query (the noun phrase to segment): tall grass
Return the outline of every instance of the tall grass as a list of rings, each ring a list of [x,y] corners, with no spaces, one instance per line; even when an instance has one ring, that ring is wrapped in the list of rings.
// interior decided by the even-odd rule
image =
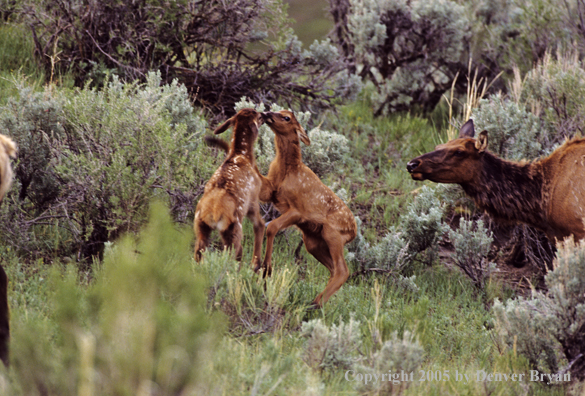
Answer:
[[[0,23],[0,105],[5,104],[8,98],[16,95],[18,91],[16,81],[18,81],[20,76],[26,76],[27,81],[38,89],[41,85],[45,77],[44,72],[37,62],[34,58],[34,44],[26,26],[21,24]]]

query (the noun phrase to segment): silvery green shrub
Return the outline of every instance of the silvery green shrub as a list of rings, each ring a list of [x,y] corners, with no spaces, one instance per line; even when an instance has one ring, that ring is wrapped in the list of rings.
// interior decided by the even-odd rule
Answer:
[[[356,370],[364,375],[369,374],[381,376],[381,374],[394,375],[399,375],[404,372],[408,375],[412,372],[417,373],[424,359],[424,349],[410,332],[405,331],[401,339],[395,331],[391,339],[383,343],[382,347],[378,351],[374,352],[370,358],[362,362],[357,366]],[[365,381],[356,383],[360,391],[369,394],[400,394],[400,389],[404,389],[410,385],[410,379],[405,381],[399,378],[399,380],[389,380],[387,375],[385,380],[380,379],[366,383]]]
[[[359,351],[362,344],[360,328],[360,323],[352,318],[347,324],[342,321],[337,325],[333,324],[329,327],[323,323],[321,319],[316,319],[303,323],[301,329],[301,336],[305,338],[305,345],[304,349],[303,360],[312,368],[320,371],[326,369],[346,370],[354,366],[362,357]]]
[[[515,344],[519,352],[526,356],[531,366],[544,372],[558,372],[561,362],[565,361],[565,367],[575,378],[581,380],[585,378],[585,309],[585,241],[577,242],[569,239],[558,245],[557,257],[554,262],[554,269],[545,276],[548,293],[534,292],[531,299],[519,298],[502,303],[496,302],[493,308],[498,332],[501,342],[510,346]]]
[[[0,125],[2,133],[13,138],[18,143],[18,161],[14,169],[16,181],[12,189],[18,193],[20,201],[27,200],[39,210],[44,210],[49,201],[53,199],[59,194],[60,186],[56,179],[51,161],[51,150],[52,142],[56,140],[68,139],[64,126],[65,116],[63,109],[64,97],[52,95],[50,91],[40,92],[34,92],[32,88],[26,87],[22,81],[17,85],[19,96],[9,98],[6,105],[0,110]]]
[[[205,146],[198,143],[207,123],[192,111],[186,89],[177,83],[160,86],[160,74],[150,73],[145,84],[123,83],[114,77],[101,89],[86,87],[76,90],[49,88],[41,95],[20,94],[32,103],[20,109],[10,105],[3,108],[1,120],[13,120],[21,111],[30,112],[24,119],[31,118],[30,123],[12,123],[11,136],[27,150],[30,125],[40,125],[33,136],[45,146],[35,154],[45,161],[45,174],[50,174],[58,192],[44,195],[44,206],[26,196],[17,196],[16,192],[26,184],[25,173],[18,170],[26,164],[17,163],[15,186],[2,209],[13,224],[20,225],[3,231],[3,239],[34,256],[59,251],[63,254],[76,254],[78,258],[101,254],[103,243],[114,238],[122,232],[136,230],[145,219],[148,203],[152,197],[160,197],[170,203],[177,220],[185,221],[193,209],[196,197],[204,181],[208,179],[215,166],[214,159],[204,155]],[[51,126],[44,127],[34,109],[44,107],[49,99],[57,105],[42,114],[56,112],[59,117]],[[53,229],[54,239],[38,238],[47,229]]]
[[[585,70],[577,52],[565,52],[559,51],[553,56],[549,51],[545,56],[534,68],[527,73],[523,81],[520,100],[529,108],[533,109],[534,113],[541,118],[550,131],[547,137],[547,148],[560,143],[565,139],[581,133],[585,127],[585,105],[583,101],[585,94]]]
[[[457,65],[466,49],[465,45],[469,40],[470,23],[464,7],[456,2],[445,0],[423,1],[350,0],[347,18],[347,47],[359,75],[373,82],[377,88],[372,98],[376,107],[376,115],[389,111],[404,110],[416,105],[431,110],[439,101],[443,92],[450,88],[456,73]]]
[[[424,185],[412,203],[408,205],[406,213],[401,216],[399,229],[401,229],[403,234],[403,238],[408,241],[408,247],[410,254],[417,254],[429,249],[429,257],[431,260],[438,249],[438,243],[440,238],[447,228],[442,222],[442,218],[444,213],[444,205],[437,197],[433,189]]]
[[[449,236],[454,248],[454,253],[452,257],[456,265],[464,271],[466,275],[470,277],[475,286],[482,290],[485,285],[485,281],[495,268],[495,263],[488,262],[487,257],[490,251],[493,239],[490,232],[485,228],[482,219],[475,222],[466,220],[461,217],[458,229],[449,231]]]
[[[398,272],[405,267],[411,262],[412,258],[409,248],[409,243],[406,241],[401,233],[392,228],[378,243],[372,245],[364,240],[360,232],[359,237],[355,243],[349,246],[349,252],[346,258],[350,261],[356,261],[361,269],[368,269],[373,268],[385,270],[391,272]]]
[[[545,153],[551,147],[544,147],[547,133],[538,117],[527,110],[525,106],[505,98],[500,93],[480,101],[480,105],[474,112],[473,117],[477,132],[488,130],[488,149],[504,158],[512,160],[534,159]]]

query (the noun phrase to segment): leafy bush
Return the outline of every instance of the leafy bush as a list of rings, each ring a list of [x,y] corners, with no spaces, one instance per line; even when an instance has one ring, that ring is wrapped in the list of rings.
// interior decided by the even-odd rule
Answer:
[[[423,361],[424,355],[424,350],[411,333],[406,330],[400,339],[396,332],[392,334],[392,338],[384,343],[379,351],[375,352],[367,362],[366,364],[362,363],[359,371],[365,375],[367,374],[378,375],[385,374],[392,375],[391,379],[384,381],[380,380],[367,383],[359,383],[360,391],[367,393],[384,394],[400,394],[400,390],[404,389],[410,385],[410,380],[404,381],[396,376],[402,373],[417,373]]]
[[[577,52],[564,53],[559,50],[553,58],[549,49],[545,55],[526,76],[522,84],[520,101],[526,104],[543,122],[551,132],[547,137],[546,146],[551,151],[554,146],[560,144],[566,139],[582,133],[585,127],[585,106],[583,99],[585,92],[585,70]]]
[[[457,266],[461,268],[470,278],[476,287],[483,291],[485,284],[485,280],[489,277],[491,272],[495,269],[495,264],[487,261],[487,256],[491,249],[493,239],[488,230],[484,228],[483,221],[479,220],[475,223],[461,218],[458,230],[450,230],[449,236],[455,250],[453,258]]]
[[[339,325],[333,324],[330,328],[319,319],[316,319],[303,323],[301,330],[301,335],[306,338],[305,345],[305,351],[303,359],[309,366],[316,370],[333,369],[337,369],[346,370],[351,368],[355,363],[361,359],[359,352],[359,348],[361,345],[360,323],[352,319],[346,324],[340,321]]]
[[[464,7],[452,1],[399,1],[352,0],[348,1],[331,1],[331,11],[338,26],[336,30],[336,40],[360,76],[373,82],[377,89],[374,95],[375,113],[379,115],[388,111],[406,110],[415,105],[431,110],[439,102],[442,94],[450,88],[457,72],[462,66],[459,62],[465,50],[465,44],[469,39],[470,24]]]
[[[15,169],[16,179],[14,187],[2,210],[10,220],[2,224],[4,241],[35,256],[50,253],[75,254],[83,258],[100,254],[106,241],[113,239],[122,232],[134,230],[144,221],[149,200],[156,196],[168,199],[176,219],[183,221],[191,214],[202,184],[213,170],[213,161],[202,154],[206,148],[198,140],[206,126],[206,122],[193,113],[185,87],[176,83],[160,87],[160,75],[151,73],[145,85],[123,84],[115,77],[101,90],[88,88],[75,91],[51,89],[35,94],[23,87],[19,100],[11,100],[2,111],[0,123],[21,148],[20,157]],[[55,241],[42,241],[38,236],[48,229],[59,230]]]
[[[365,270],[374,269],[389,272],[398,272],[410,263],[412,258],[409,252],[409,244],[404,238],[402,234],[394,229],[391,229],[381,241],[372,246],[363,237],[359,231],[358,236],[348,247],[349,252],[347,256],[347,261],[355,261],[359,264],[361,271]]]
[[[50,320],[21,314],[17,311],[13,320],[12,357],[14,377],[9,394],[39,395],[46,394],[134,394],[155,389],[164,394],[179,394],[191,390],[204,380],[200,372],[201,363],[214,346],[223,328],[219,315],[209,316],[204,310],[206,300],[203,280],[193,272],[190,246],[192,239],[191,231],[177,229],[163,205],[154,203],[151,207],[149,222],[137,239],[129,235],[111,246],[107,251],[102,265],[90,286],[80,284],[75,268],[69,267],[64,273],[54,266],[51,278],[53,307]]]
[[[527,357],[532,367],[544,372],[557,372],[562,358],[567,364],[564,370],[569,370],[574,377],[582,381],[585,376],[585,242],[576,243],[569,239],[560,245],[554,265],[554,270],[548,273],[545,278],[549,293],[534,292],[531,299],[520,298],[503,303],[496,302],[493,308],[501,341],[508,345],[516,344],[519,352]]]
[[[289,20],[282,0],[268,0],[206,1],[184,0],[169,2],[158,0],[148,0],[132,3],[112,1],[92,2],[50,0],[42,2],[31,2],[25,10],[35,38],[36,50],[49,76],[54,71],[72,72],[79,86],[91,79],[100,84],[107,75],[115,73],[127,81],[138,79],[144,82],[149,71],[160,71],[166,84],[176,79],[185,84],[198,104],[217,114],[230,115],[234,104],[243,95],[252,95],[255,101],[266,100],[320,106],[325,106],[335,98],[335,90],[348,88],[336,75],[344,69],[342,59],[334,56],[336,49],[326,41],[312,47],[303,55],[300,42],[287,27]]]
[[[489,150],[504,158],[512,160],[531,159],[537,158],[550,148],[545,146],[547,134],[537,116],[529,112],[522,104],[518,104],[497,94],[481,100],[479,108],[474,111],[474,121],[477,131],[488,130]]]
[[[423,186],[414,201],[409,205],[405,214],[400,217],[400,228],[404,234],[404,238],[408,241],[409,250],[413,255],[427,250],[429,261],[432,261],[438,249],[438,243],[439,239],[446,230],[446,226],[442,223],[442,219],[444,212],[444,206],[437,197],[434,191],[426,186]]]

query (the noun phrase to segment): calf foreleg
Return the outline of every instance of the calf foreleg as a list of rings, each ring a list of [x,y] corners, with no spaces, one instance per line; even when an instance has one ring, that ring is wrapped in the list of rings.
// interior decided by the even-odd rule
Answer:
[[[297,223],[301,220],[301,216],[299,212],[293,209],[289,209],[289,210],[277,218],[271,221],[268,226],[266,232],[267,238],[266,251],[264,261],[262,267],[264,271],[263,277],[270,276],[272,271],[271,260],[273,249],[274,238],[279,231]],[[255,271],[257,271],[261,268],[256,268]]]

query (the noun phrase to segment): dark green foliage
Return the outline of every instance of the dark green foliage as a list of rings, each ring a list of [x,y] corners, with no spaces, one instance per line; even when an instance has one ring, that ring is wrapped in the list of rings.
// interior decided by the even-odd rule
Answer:
[[[305,106],[326,106],[335,96],[331,90],[348,82],[334,77],[343,69],[343,60],[332,55],[337,50],[326,42],[306,53],[301,52],[300,42],[286,27],[288,21],[285,6],[281,0],[267,0],[207,1],[185,0],[168,2],[160,0],[144,0],[132,2],[98,1],[48,0],[40,3],[34,3],[25,10],[35,38],[36,50],[45,67],[47,76],[56,71],[73,73],[78,87],[91,80],[95,83],[103,83],[105,76],[114,72],[127,81],[138,79],[144,82],[149,71],[160,71],[165,82],[169,83],[175,78],[188,87],[190,93],[197,103],[216,114],[231,115],[233,106],[242,96],[247,95],[257,101],[278,101]]]

